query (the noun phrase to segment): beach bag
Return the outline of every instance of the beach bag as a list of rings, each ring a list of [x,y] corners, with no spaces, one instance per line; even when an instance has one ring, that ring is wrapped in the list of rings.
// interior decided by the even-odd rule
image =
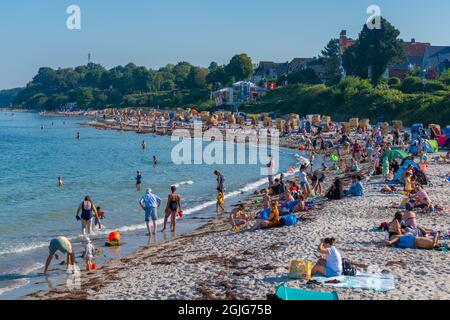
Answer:
[[[257,215],[257,219],[262,220],[268,220],[271,212],[271,209],[267,209],[262,211]]]
[[[296,224],[297,222],[297,218],[296,216],[292,214],[287,214],[289,215],[286,215],[281,218],[282,222],[282,225],[288,226],[292,226]]]
[[[312,276],[313,263],[309,261],[304,261],[292,260],[291,263],[289,275],[289,278],[296,279],[302,279],[309,280],[313,277]]]
[[[357,270],[355,266],[347,259],[342,259],[343,275],[346,276],[356,276]]]

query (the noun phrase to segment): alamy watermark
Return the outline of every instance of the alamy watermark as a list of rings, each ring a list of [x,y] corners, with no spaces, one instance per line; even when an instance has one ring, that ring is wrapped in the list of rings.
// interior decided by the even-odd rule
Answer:
[[[381,29],[381,8],[377,5],[370,5],[367,9],[367,14],[371,15],[367,18],[366,24],[369,30],[377,30]]]
[[[66,21],[66,25],[68,30],[81,30],[81,8],[77,5],[71,5],[67,7],[66,12],[69,16]]]
[[[280,134],[278,130],[274,129],[223,129],[213,128],[204,132],[202,123],[194,125],[193,134],[188,129],[178,129],[173,132],[172,137],[172,142],[179,142],[172,150],[171,156],[172,162],[176,165],[242,165],[246,164],[253,165],[261,164],[261,175],[266,176],[272,175],[278,171],[279,167],[279,142]],[[272,167],[267,165],[272,162]],[[207,146],[204,142],[210,142]]]

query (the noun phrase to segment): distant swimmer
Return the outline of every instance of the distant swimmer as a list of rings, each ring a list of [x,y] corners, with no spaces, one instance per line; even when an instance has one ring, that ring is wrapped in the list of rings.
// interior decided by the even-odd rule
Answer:
[[[41,125],[41,130],[44,130],[44,125]]]
[[[137,190],[140,190],[141,189],[142,181],[142,175],[140,171],[137,171],[136,178],[135,177],[136,181],[136,186]]]
[[[75,273],[76,271],[76,265],[75,254],[74,254],[71,242],[65,237],[59,237],[51,240],[48,248],[49,250],[49,255],[46,261],[44,270],[44,274],[48,276],[48,268],[54,256],[56,260],[59,260],[59,255],[56,253],[59,251],[64,254],[67,254],[67,265],[72,268],[72,272]]]
[[[80,140],[81,134],[80,136],[80,132],[77,132],[77,140]]]
[[[59,188],[63,188],[64,186],[64,182],[60,176],[58,176],[57,180],[58,178],[58,186]]]
[[[142,141],[141,145],[143,150],[146,150],[147,146],[146,142],[144,141]]]
[[[153,164],[155,167],[158,163],[157,157],[155,156],[153,156]]]

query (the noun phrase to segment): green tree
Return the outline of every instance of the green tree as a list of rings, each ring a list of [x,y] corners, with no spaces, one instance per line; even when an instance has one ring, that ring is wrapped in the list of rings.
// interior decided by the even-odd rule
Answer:
[[[287,76],[287,80],[289,84],[300,84],[298,83],[307,84],[320,84],[321,82],[314,70],[310,68],[308,68],[294,73],[292,73]]]
[[[323,59],[325,63],[326,73],[325,75],[327,79],[330,79],[328,84],[333,84],[338,83],[341,79],[342,75],[341,74],[341,60],[342,60],[340,48],[340,44],[339,39],[331,39],[325,48],[321,52]]]
[[[234,77],[235,81],[247,80],[252,76],[253,72],[253,68],[252,59],[246,54],[240,54],[234,56],[229,63],[225,68],[226,73],[231,77]]]
[[[371,70],[371,81],[373,85],[377,84],[384,73],[389,64],[404,61],[405,57],[405,47],[403,41],[399,39],[400,31],[385,19],[381,17],[381,29],[370,29],[365,25],[356,43],[345,52],[343,58],[343,65],[349,74],[359,76],[364,78],[368,78],[368,70]]]

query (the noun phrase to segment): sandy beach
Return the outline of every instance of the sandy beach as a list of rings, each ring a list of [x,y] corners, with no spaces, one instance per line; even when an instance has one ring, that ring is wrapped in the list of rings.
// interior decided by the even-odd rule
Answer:
[[[169,242],[141,249],[130,257],[103,266],[100,270],[88,274],[82,273],[81,290],[68,290],[64,288],[33,294],[27,299],[117,299],[121,300],[202,299],[266,299],[266,294],[274,293],[278,285],[286,282],[288,286],[317,291],[337,291],[341,300],[446,300],[450,298],[450,257],[448,253],[431,250],[409,250],[384,247],[380,245],[385,233],[374,230],[382,221],[391,221],[397,209],[385,208],[394,203],[401,203],[402,195],[383,195],[375,178],[365,182],[366,196],[359,198],[347,198],[341,201],[325,202],[317,209],[301,215],[302,219],[296,226],[253,232],[233,233],[225,217],[209,221],[206,225],[192,233]],[[317,261],[317,247],[321,239],[330,236],[337,237],[337,247],[345,258],[349,259],[361,270],[371,273],[389,272],[395,276],[395,289],[385,293],[355,289],[338,289],[317,285],[310,285],[304,280],[292,280],[288,278],[290,259]],[[433,202],[445,208],[450,207],[447,182],[448,166],[431,162],[428,174],[434,186],[429,192]],[[448,209],[441,212],[418,215],[419,224],[436,230],[447,231],[450,221]],[[257,212],[253,196],[244,202],[251,213]],[[440,243],[450,244],[450,239],[446,235]]]

